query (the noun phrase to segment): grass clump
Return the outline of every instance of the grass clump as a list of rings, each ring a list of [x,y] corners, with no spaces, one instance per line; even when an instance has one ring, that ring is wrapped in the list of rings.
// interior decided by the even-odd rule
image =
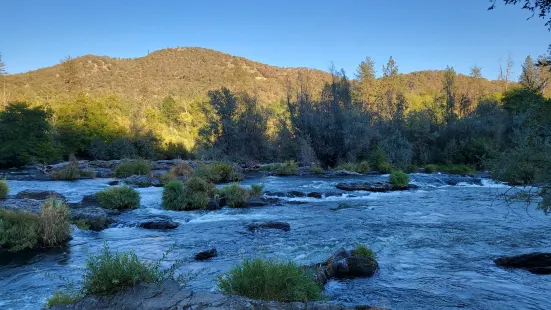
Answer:
[[[69,237],[71,229],[69,221],[70,217],[70,211],[66,204],[60,200],[48,199],[42,204],[38,218],[38,233],[40,237],[42,245],[49,246],[56,246],[61,244],[66,241]]]
[[[357,256],[372,260],[375,260],[376,258],[376,254],[370,249],[366,246],[362,244],[358,244],[354,250],[353,249],[352,254]]]
[[[409,173],[417,173],[419,171],[419,167],[413,164],[411,164],[406,167],[406,172]]]
[[[9,189],[9,185],[5,179],[1,179],[3,180],[0,180],[0,199],[7,197]]]
[[[424,167],[425,171],[425,173],[431,174],[436,172],[438,170],[438,166],[434,164],[429,164]]]
[[[252,184],[250,190],[250,196],[255,197],[260,197],[262,194],[264,188],[264,184]]]
[[[57,290],[59,291],[55,291],[51,297],[47,298],[46,307],[47,308],[49,309],[53,307],[58,305],[65,306],[73,304],[77,302],[82,299],[82,296],[79,291],[71,291]]]
[[[224,162],[216,162],[208,165],[204,164],[199,166],[196,172],[196,176],[200,177],[212,183],[221,183],[234,182],[242,180],[244,176],[241,173],[237,172],[233,164]]]
[[[472,167],[462,164],[448,164],[444,165],[439,165],[438,167],[438,171],[449,174],[466,175],[474,175],[475,171]]]
[[[298,166],[296,162],[291,160],[292,161],[287,161],[283,163],[274,165],[273,171],[276,175],[283,176],[296,175],[298,171]]]
[[[18,252],[27,249],[33,249],[39,246],[46,247],[58,246],[68,240],[70,234],[69,215],[69,209],[63,202],[56,200],[47,200],[41,207],[39,214],[24,212],[12,211],[4,209],[0,209],[0,247],[4,248],[11,252]]]
[[[129,177],[135,175],[145,175],[150,173],[150,163],[146,160],[133,160],[124,162],[115,168],[114,172],[114,176],[118,178],[124,178]]]
[[[271,260],[263,260],[258,258],[251,260],[244,260],[241,265],[235,267],[222,276],[218,276],[218,286],[223,293],[240,295],[248,298],[260,300],[272,300],[285,302],[296,301],[302,302],[320,300],[322,296],[322,288],[316,284],[311,276],[306,273],[303,269],[293,262],[279,262]]]
[[[405,172],[401,171],[393,171],[389,177],[389,182],[393,185],[400,188],[404,188],[408,186],[410,180],[408,175]]]
[[[11,252],[17,252],[22,250],[35,248],[37,246],[39,238],[38,233],[38,215],[32,213],[11,211],[4,209],[0,209],[0,247],[8,249]]]
[[[178,181],[173,181],[166,184],[163,191],[162,201],[164,209],[179,211],[187,211],[192,210],[205,209],[208,205],[209,200],[212,196],[214,192],[214,185],[198,177],[193,177],[183,183]]]
[[[135,209],[139,206],[140,202],[140,193],[133,188],[126,186],[116,187],[110,188],[96,193],[96,197],[101,207],[108,209],[126,210],[127,209]]]
[[[217,190],[217,192],[220,198],[226,198],[227,204],[230,208],[244,208],[247,206],[247,202],[250,196],[250,191],[247,189],[238,185],[239,184],[233,183],[235,184],[230,185]]]
[[[365,161],[362,161],[358,163],[350,163],[352,162],[343,163],[339,165],[334,169],[338,170],[343,170],[360,173],[362,174],[366,174],[370,172],[370,166],[369,162]]]
[[[315,165],[311,167],[310,170],[313,174],[322,174],[324,173],[324,169],[322,167]]]
[[[178,177],[187,177],[191,176],[194,172],[194,170],[191,166],[186,163],[182,161],[170,169],[170,173]]]
[[[110,295],[140,282],[151,283],[159,282],[163,280],[163,273],[160,269],[158,264],[142,262],[133,251],[123,252],[112,252],[106,244],[99,254],[95,256],[89,256],[86,263],[86,269],[83,281],[83,290],[86,294],[105,295]]]
[[[159,179],[161,184],[164,185],[165,185],[171,182],[176,181],[177,181],[177,176],[174,174],[170,172],[166,173],[165,173],[161,175],[160,175]]]

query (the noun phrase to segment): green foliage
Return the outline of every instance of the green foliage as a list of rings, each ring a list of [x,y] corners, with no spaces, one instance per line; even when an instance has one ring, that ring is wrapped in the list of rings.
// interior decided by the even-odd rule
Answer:
[[[52,111],[39,107],[32,107],[26,103],[16,102],[8,104],[0,114],[0,167],[19,167],[34,162],[48,162],[58,158],[57,150],[53,147],[53,140],[51,134],[52,129],[48,121],[52,116]]]
[[[370,172],[370,166],[368,161],[362,161],[358,163],[351,163],[351,162],[340,164],[334,169],[338,170],[343,170],[360,173],[362,174],[366,174]]]
[[[358,244],[354,250],[353,249],[353,254],[357,256],[372,260],[375,260],[376,258],[376,254],[370,249],[366,246],[362,244]]]
[[[112,252],[106,244],[98,255],[90,255],[87,260],[83,283],[83,290],[86,294],[103,295],[109,295],[135,285],[140,282],[151,283],[160,282],[163,278],[163,273],[160,269],[158,264],[147,263],[140,260],[133,251],[123,252]]]
[[[184,183],[176,181],[170,182],[164,187],[162,199],[164,209],[179,211],[183,210],[187,211],[192,210],[204,209],[208,206],[209,198],[213,196],[214,190],[214,185],[198,177],[192,177]]]
[[[443,173],[453,174],[464,175],[474,175],[475,171],[473,168],[463,164],[446,164],[444,165],[438,165],[438,171],[442,172]]]
[[[165,173],[161,175],[160,174],[159,180],[160,178],[160,182],[163,186],[173,181],[177,181],[177,176],[170,172],[166,173]]]
[[[407,166],[406,171],[408,173],[417,173],[419,171],[419,167],[415,165],[412,164]]]
[[[402,171],[395,171],[390,174],[389,178],[389,182],[393,185],[400,188],[404,188],[408,186],[410,180],[408,175]]]
[[[39,223],[39,219],[37,215],[32,213],[11,211],[0,208],[0,246],[7,249],[11,252],[16,252],[36,247],[39,240],[38,229]]]
[[[551,189],[549,188],[546,188],[542,189],[540,193],[539,193],[542,199],[538,205],[538,209],[543,211],[547,216],[551,211]]]
[[[69,222],[70,211],[66,204],[62,201],[53,199],[48,199],[42,204],[38,218],[38,232],[40,239],[42,245],[49,246],[57,246],[67,241],[70,235],[71,229]]]
[[[262,194],[264,188],[264,184],[252,184],[251,187],[250,192],[250,196],[255,197],[260,197]]]
[[[438,165],[434,164],[429,164],[427,165],[426,165],[424,169],[425,169],[425,173],[429,173],[430,174],[434,173],[438,171]]]
[[[241,265],[235,267],[229,271],[223,276],[218,276],[218,286],[224,294],[240,295],[251,299],[283,301],[283,302],[298,301],[303,302],[319,300],[321,299],[322,290],[306,272],[293,262],[279,262],[271,260],[258,259],[244,260]]]
[[[388,161],[387,156],[385,152],[381,150],[377,149],[372,156],[372,160],[371,160],[373,168],[377,171],[384,174],[390,173],[393,169],[392,170],[392,166]]]
[[[227,204],[230,208],[244,208],[247,206],[247,202],[251,192],[247,189],[235,183],[228,186],[218,189],[217,192],[220,198],[226,198]]]
[[[122,186],[120,187],[115,187],[106,189],[95,194],[101,207],[108,209],[115,209],[119,210],[134,209],[139,207],[140,201],[140,195],[138,191],[131,187],[127,186]]]
[[[287,161],[283,163],[279,164],[274,164],[273,170],[272,171],[277,175],[281,176],[285,176],[296,175],[298,171],[298,166],[295,162],[291,160],[292,161]]]
[[[7,197],[9,190],[9,185],[5,179],[4,180],[0,179],[0,199]]]
[[[188,177],[192,175],[194,173],[194,169],[186,163],[185,162],[181,162],[179,163],[170,169],[170,173],[171,173],[176,176],[184,177]]]
[[[70,164],[63,168],[59,170],[52,173],[52,178],[55,180],[75,180],[80,179],[81,175],[81,171],[78,167],[78,163],[70,163]]]
[[[135,175],[146,175],[150,173],[150,166],[149,161],[145,160],[133,160],[124,162],[115,168],[114,172],[114,176],[118,178],[124,178],[129,177]]]
[[[322,167],[315,165],[311,167],[310,170],[313,174],[317,174],[319,175],[324,173],[324,169]]]
[[[67,306],[75,303],[82,299],[82,297],[79,291],[65,291],[57,290],[59,291],[55,291],[51,297],[47,298],[46,304],[46,308],[50,309],[51,308],[55,306]]]
[[[244,176],[240,173],[236,171],[235,167],[233,164],[226,162],[216,162],[209,164],[200,164],[195,174],[195,175],[215,184],[221,183],[234,182],[242,180]]]

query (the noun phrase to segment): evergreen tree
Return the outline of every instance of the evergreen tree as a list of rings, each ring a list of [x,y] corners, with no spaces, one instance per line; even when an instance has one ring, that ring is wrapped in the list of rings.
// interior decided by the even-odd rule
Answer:
[[[537,67],[530,56],[527,56],[522,66],[522,72],[519,79],[519,83],[532,91],[541,92],[545,86],[546,82],[542,77],[542,73],[540,72],[540,68]]]
[[[398,68],[392,56],[390,56],[386,66],[384,64],[382,69],[383,73],[383,77],[392,77],[398,74]]]
[[[364,102],[368,107],[372,107],[375,100],[375,96],[377,92],[376,87],[376,74],[375,63],[370,57],[366,57],[366,59],[360,63],[357,69],[356,76],[358,80],[359,84],[360,100]]]
[[[5,69],[5,65],[2,60],[2,55],[0,52],[0,76],[6,75],[7,73]]]
[[[446,69],[444,74],[443,89],[446,100],[446,121],[449,125],[455,118],[455,102],[456,100],[454,90],[455,90],[456,74],[455,70],[451,67],[448,66]]]
[[[482,74],[481,72],[482,68],[479,67],[475,65],[476,66],[471,67],[470,74],[471,77],[476,78],[482,78]]]

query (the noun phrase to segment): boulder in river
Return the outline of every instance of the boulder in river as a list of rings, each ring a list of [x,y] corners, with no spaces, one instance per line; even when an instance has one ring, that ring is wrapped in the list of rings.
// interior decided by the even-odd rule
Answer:
[[[64,196],[54,191],[29,190],[25,190],[20,192],[14,198],[21,199],[46,200],[47,199],[53,198],[63,200],[65,201],[66,199]]]
[[[345,278],[370,277],[376,273],[378,269],[378,264],[374,258],[363,257],[355,254],[354,251],[348,251],[343,248],[340,248],[324,263],[320,265],[314,274],[314,276],[317,282],[323,285],[333,278],[341,279]]]
[[[277,204],[280,200],[276,198],[258,197],[250,197],[247,201],[247,207],[262,207]]]
[[[152,229],[161,230],[174,229],[176,228],[180,225],[168,217],[162,216],[157,216],[157,217],[150,219],[139,224],[138,226],[145,229]]]
[[[322,194],[318,192],[311,192],[307,194],[307,197],[313,198],[320,199],[322,198]]]
[[[110,224],[114,222],[106,210],[99,207],[93,207],[89,207],[71,208],[71,217],[72,221],[87,226],[90,230],[99,231],[107,228]]]
[[[121,181],[124,182],[124,183],[138,188],[149,187],[153,186],[156,187],[160,187],[162,186],[159,179],[152,177],[148,175],[135,175],[126,178]]]
[[[262,229],[277,229],[282,230],[286,232],[290,231],[290,226],[288,223],[284,222],[272,221],[267,221],[269,222],[256,223],[252,223],[247,225],[247,229],[250,231],[256,231]]]
[[[517,268],[524,269],[532,273],[537,274],[551,274],[551,253],[532,253],[515,256],[511,256],[498,258],[494,260],[495,264],[502,267]]]
[[[217,252],[216,248],[213,248],[211,249],[199,252],[196,254],[195,255],[195,260],[202,261],[207,260],[213,257],[217,256]]]
[[[379,192],[400,191],[412,189],[416,189],[419,187],[410,183],[407,187],[401,187],[395,186],[387,182],[357,182],[353,183],[338,183],[336,186],[338,189],[346,191],[360,191]]]

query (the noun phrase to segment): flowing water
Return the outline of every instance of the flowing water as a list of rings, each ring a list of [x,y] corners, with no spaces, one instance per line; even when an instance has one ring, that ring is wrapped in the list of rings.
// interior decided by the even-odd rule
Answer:
[[[387,193],[343,192],[336,189],[334,184],[341,182],[382,180],[387,176],[374,176],[337,178],[275,177],[249,176],[242,184],[264,183],[266,191],[298,191],[328,193],[325,198],[286,198],[307,203],[255,208],[184,212],[163,211],[161,207],[161,188],[139,188],[142,198],[141,207],[120,216],[118,225],[100,232],[74,230],[68,248],[18,258],[0,266],[0,309],[39,309],[54,290],[66,287],[68,281],[77,282],[81,277],[88,253],[97,253],[106,242],[111,249],[124,250],[133,249],[142,259],[157,260],[174,244],[176,248],[169,254],[167,264],[179,259],[187,261],[181,272],[200,271],[200,275],[188,284],[195,290],[215,290],[217,276],[238,263],[244,258],[257,256],[292,260],[305,265],[324,261],[339,247],[351,248],[360,243],[366,244],[376,252],[381,271],[372,278],[329,282],[325,289],[326,300],[333,303],[377,305],[397,309],[551,309],[551,276],[534,275],[522,270],[506,270],[495,266],[491,260],[499,256],[520,254],[537,251],[551,251],[551,218],[521,203],[509,205],[496,195],[507,190],[507,186],[484,179],[484,186],[462,184],[447,186],[435,175],[412,174],[412,182],[420,186],[419,190]],[[11,195],[26,189],[53,190],[63,194],[72,202],[78,202],[83,196],[108,187],[106,178],[72,182],[9,181]],[[139,229],[136,224],[153,215],[167,215],[181,224],[177,229],[165,231]],[[282,220],[291,224],[291,231],[265,230],[254,233],[246,231],[245,225],[253,221]],[[216,246],[219,256],[207,262],[194,262],[193,253]],[[336,208],[342,202],[348,203],[349,208]]]

